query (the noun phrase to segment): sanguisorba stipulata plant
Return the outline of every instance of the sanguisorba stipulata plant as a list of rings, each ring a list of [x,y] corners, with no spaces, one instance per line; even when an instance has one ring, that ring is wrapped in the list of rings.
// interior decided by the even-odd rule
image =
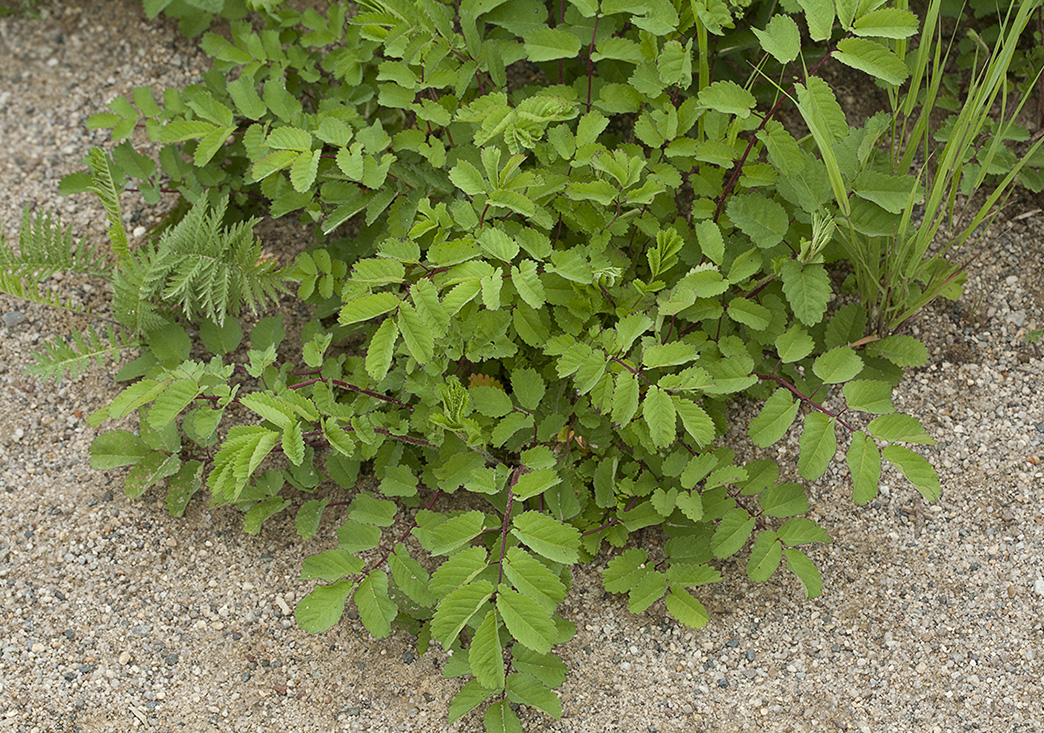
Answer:
[[[800,422],[796,471],[807,482],[819,479],[842,447],[856,504],[872,501],[887,461],[930,501],[941,491],[930,463],[907,445],[933,443],[916,418],[897,413],[890,397],[905,368],[926,363],[927,350],[911,336],[878,331],[874,303],[839,301],[827,264],[846,255],[841,236],[892,214],[898,191],[917,204],[918,176],[878,165],[894,131],[878,118],[853,126],[820,71],[833,63],[852,67],[902,101],[909,71],[906,50],[919,25],[914,13],[883,0],[806,0],[778,5],[666,0],[371,0],[298,13],[271,2],[263,23],[233,22],[230,38],[208,33],[201,42],[215,63],[199,85],[164,92],[162,104],[144,87],[91,120],[92,127],[113,127],[118,147],[63,184],[69,192],[129,176],[153,200],[163,181],[195,205],[180,227],[142,253],[124,252],[117,267],[127,309],[157,316],[127,329],[146,353],[120,374],[136,380],[90,422],[139,414],[140,429],[103,432],[91,447],[96,467],[133,465],[127,487],[136,494],[166,480],[170,510],[178,514],[205,485],[212,504],[242,507],[247,531],[292,510],[301,536],[312,536],[330,504],[347,505],[336,547],[304,560],[302,578],[321,582],[295,609],[299,626],[314,633],[332,628],[350,601],[369,632],[380,638],[401,627],[452,652],[444,673],[468,678],[449,708],[452,721],[483,704],[487,730],[521,730],[513,702],[558,716],[565,666],[553,653],[575,630],[557,611],[569,588],[572,567],[607,552],[604,585],[638,613],[660,602],[678,622],[700,628],[709,618],[693,589],[719,580],[738,555],[749,578],[763,583],[785,564],[812,598],[823,583],[804,546],[830,538],[811,518],[804,488],[785,478],[775,457],[740,461],[729,437],[729,403],[739,398],[761,403],[745,431],[757,450],[774,445]],[[275,288],[288,276],[318,315],[305,329],[301,354],[286,353],[281,319],[265,318],[252,330],[244,364],[228,359],[243,338],[217,268],[230,263],[242,284],[237,303],[262,304],[275,290],[251,290],[252,276]],[[296,215],[314,228],[318,240],[287,272],[265,269],[245,224],[222,228],[225,196],[241,210],[265,201],[271,216]],[[95,347],[92,341],[44,354],[36,371],[54,374]],[[140,124],[161,147],[159,168],[125,140]],[[192,360],[184,326],[204,314],[200,336],[212,359]],[[223,246],[171,248],[171,237],[203,232]],[[643,527],[666,536],[652,553],[628,542]],[[227,426],[233,404],[255,418]]]

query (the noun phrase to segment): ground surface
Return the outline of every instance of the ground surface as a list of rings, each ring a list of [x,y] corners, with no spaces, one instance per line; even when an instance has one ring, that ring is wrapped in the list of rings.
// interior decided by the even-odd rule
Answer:
[[[713,614],[708,628],[693,633],[664,617],[662,606],[631,617],[621,599],[602,593],[596,567],[578,576],[563,612],[578,624],[577,637],[561,649],[571,673],[561,691],[565,716],[558,721],[524,711],[527,731],[961,731],[1044,732],[1044,473],[1044,363],[1021,335],[1043,325],[1044,241],[1040,198],[1024,197],[1000,217],[961,301],[933,308],[916,323],[929,344],[932,364],[911,374],[897,392],[896,404],[921,418],[940,444],[927,452],[942,474],[944,497],[929,508],[893,474],[876,502],[862,509],[851,504],[849,480],[836,467],[808,488],[814,511],[835,541],[813,552],[826,581],[824,597],[806,603],[796,580],[784,573],[757,587],[729,564],[725,584],[700,595]],[[40,341],[90,324],[90,319],[0,298],[0,731],[404,731],[479,730],[473,715],[450,728],[443,715],[459,682],[442,680],[438,650],[416,659],[405,633],[374,642],[354,617],[318,638],[297,630],[288,611],[311,588],[296,578],[302,556],[333,546],[334,515],[314,540],[302,542],[289,523],[267,525],[260,537],[245,536],[234,511],[209,511],[197,500],[181,521],[167,516],[156,493],[135,501],[122,496],[120,473],[90,470],[87,450],[94,433],[82,419],[115,393],[111,368],[99,368],[61,387],[26,378],[22,370]],[[102,233],[101,209],[87,197],[57,198],[57,179],[76,169],[91,144],[106,138],[84,130],[83,120],[114,96],[146,83],[156,89],[191,82],[202,60],[170,25],[145,22],[137,2],[79,0],[44,4],[43,20],[0,19],[0,223],[10,239],[25,203],[56,210],[82,234],[98,240]],[[64,295],[104,309],[102,284],[67,279],[50,282]],[[152,225],[156,215],[127,195],[129,228]],[[792,474],[795,434],[769,452]],[[293,246],[286,227],[266,230],[266,245],[276,252]]]

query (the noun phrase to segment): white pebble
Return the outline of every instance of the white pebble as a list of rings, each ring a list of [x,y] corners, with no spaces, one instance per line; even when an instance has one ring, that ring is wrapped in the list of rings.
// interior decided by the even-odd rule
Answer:
[[[1040,579],[1038,578],[1035,582],[1034,587],[1034,591],[1039,595],[1044,596],[1044,579]]]

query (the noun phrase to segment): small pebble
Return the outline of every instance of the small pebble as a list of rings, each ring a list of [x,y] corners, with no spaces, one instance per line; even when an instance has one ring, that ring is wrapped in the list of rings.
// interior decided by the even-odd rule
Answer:
[[[120,653],[118,658],[118,662],[122,667],[129,663],[131,657],[130,653],[125,650]]]
[[[4,313],[0,320],[6,328],[12,328],[25,322],[26,318],[20,311],[9,311]]]

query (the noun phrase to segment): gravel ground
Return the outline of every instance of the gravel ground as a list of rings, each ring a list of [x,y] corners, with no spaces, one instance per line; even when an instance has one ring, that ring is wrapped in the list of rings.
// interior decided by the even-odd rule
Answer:
[[[608,557],[578,575],[563,610],[579,631],[561,650],[570,669],[560,722],[523,710],[527,731],[963,731],[1044,732],[1044,481],[1044,409],[1041,355],[1021,337],[1044,326],[1044,220],[1042,199],[1025,196],[1002,215],[961,301],[932,308],[916,323],[932,354],[931,365],[910,374],[896,394],[897,406],[920,417],[940,444],[927,452],[940,471],[945,494],[931,507],[892,473],[874,504],[855,507],[841,462],[808,489],[816,517],[835,539],[812,553],[826,580],[824,597],[806,603],[797,580],[783,572],[761,586],[745,581],[739,559],[725,563],[726,582],[700,594],[713,616],[709,628],[693,633],[664,616],[662,604],[633,617],[622,599],[602,593],[598,574]],[[337,516],[329,517],[315,539],[303,542],[289,523],[270,522],[258,538],[242,534],[239,514],[193,503],[183,520],[168,517],[156,492],[136,501],[123,497],[119,472],[93,472],[86,453],[94,433],[83,420],[116,392],[109,367],[57,387],[24,377],[22,369],[42,340],[86,326],[91,319],[0,298],[0,731],[267,731],[271,730],[478,731],[474,714],[450,727],[443,716],[459,682],[441,679],[439,650],[417,659],[405,633],[375,642],[351,613],[333,632],[314,638],[296,629],[289,611],[311,587],[296,579],[302,556],[333,546]],[[82,0],[68,5],[43,3],[43,19],[0,19],[0,212],[9,239],[25,203],[57,211],[83,235],[101,240],[103,213],[88,197],[57,198],[57,183],[103,135],[84,130],[83,120],[114,96],[146,83],[155,88],[192,83],[202,59],[171,25],[146,22],[136,1]],[[105,309],[104,284],[69,277],[48,283],[63,295]],[[157,214],[128,193],[124,203],[131,228],[152,225]],[[796,434],[762,456],[778,455],[792,475]],[[294,233],[289,224],[265,229],[266,242],[278,250]]]

